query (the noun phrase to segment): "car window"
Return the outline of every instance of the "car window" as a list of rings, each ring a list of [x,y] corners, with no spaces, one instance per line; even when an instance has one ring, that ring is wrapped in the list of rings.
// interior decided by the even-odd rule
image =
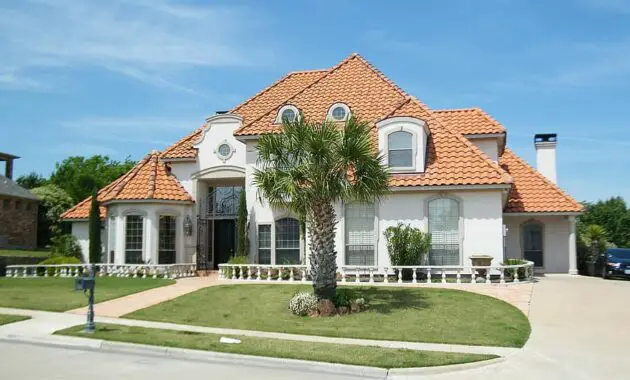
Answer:
[[[630,249],[612,249],[608,251],[609,256],[612,257],[620,259],[630,259]]]

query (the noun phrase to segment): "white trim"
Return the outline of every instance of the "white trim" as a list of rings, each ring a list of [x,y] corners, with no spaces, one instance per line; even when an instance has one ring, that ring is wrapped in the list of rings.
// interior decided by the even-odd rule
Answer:
[[[206,118],[206,122],[209,123],[225,119],[232,121],[237,121],[242,122],[243,118],[240,116],[236,114],[228,113],[223,113],[221,114],[217,114]]]
[[[449,185],[427,186],[402,186],[390,187],[390,190],[395,191],[407,191],[411,190],[416,191],[429,191],[452,190],[489,190],[510,189],[512,185],[508,184],[493,184],[489,185]]]
[[[261,137],[260,136],[259,134],[254,134],[256,135],[235,135],[235,139],[242,142],[246,141],[257,140]]]
[[[133,215],[147,217],[148,213],[144,210],[134,208],[130,208],[125,210],[121,213],[121,216],[125,217],[129,215]]]
[[[349,119],[351,115],[351,113],[350,109],[348,105],[342,102],[337,102],[339,103],[335,103],[329,107],[329,109],[327,113],[327,120],[329,120],[335,122],[341,122],[345,121]],[[345,117],[342,119],[338,120],[333,117],[333,110],[340,107],[345,110]]]
[[[215,155],[224,163],[231,158],[234,154],[236,150],[234,146],[226,139],[223,140],[223,141],[218,144],[214,150]],[[224,155],[220,153],[220,149],[219,148],[224,145],[228,146],[230,150],[229,150],[228,154]]]
[[[195,158],[160,158],[160,161],[167,162],[195,162],[198,160]]]
[[[416,171],[416,158],[418,150],[417,143],[418,137],[414,130],[403,125],[394,129],[388,130],[385,134],[384,144],[384,148],[385,154],[387,158],[387,164],[391,172],[395,173],[402,172],[409,172],[411,173]],[[390,151],[389,146],[389,139],[391,135],[400,132],[409,134],[412,143],[411,152],[412,156],[411,157],[412,165],[407,167],[395,167],[390,165],[390,161],[389,154]],[[399,150],[408,150],[406,149],[396,149]]]
[[[427,136],[430,135],[430,131],[425,121],[417,118],[404,116],[397,117],[393,117],[382,120],[376,123],[376,127],[380,130],[392,124],[403,123],[414,124],[423,128]]]
[[[208,168],[203,169],[198,171],[191,174],[190,178],[194,180],[195,179],[199,179],[205,176],[216,172],[225,171],[232,171],[243,175],[243,178],[246,174],[246,171],[244,167],[232,165],[223,165],[219,166],[215,166]]]
[[[289,104],[287,104],[280,108],[280,109],[277,114],[277,116],[275,120],[275,124],[282,124],[283,122],[282,117],[282,113],[286,110],[290,109],[295,113],[295,117],[296,119],[289,121],[292,122],[300,119],[300,114],[299,110],[296,106]]]

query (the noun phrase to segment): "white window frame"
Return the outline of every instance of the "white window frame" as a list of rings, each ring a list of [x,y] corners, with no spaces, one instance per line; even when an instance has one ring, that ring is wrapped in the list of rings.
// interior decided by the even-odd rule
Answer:
[[[256,240],[257,244],[256,257],[256,263],[263,265],[269,265],[273,263],[274,257],[273,251],[274,239],[274,227],[273,223],[261,223],[256,225]],[[260,228],[261,226],[269,227],[269,247],[261,247],[260,242],[261,242],[260,235]],[[260,249],[269,250],[269,264],[260,264]]]
[[[174,222],[174,260],[173,264],[176,264],[178,261],[178,248],[179,230],[178,225],[179,227],[180,218],[177,216],[170,213],[160,213],[157,217],[157,241],[156,245],[157,251],[157,256],[156,258],[157,264],[166,264],[161,262],[160,261],[160,255],[161,249],[160,245],[161,233],[160,227],[161,219],[165,217],[173,218]]]
[[[108,218],[108,249],[106,253],[106,258],[105,262],[113,264],[115,261],[116,256],[117,232],[117,219],[118,219],[116,215],[111,214]],[[111,253],[113,250],[113,256]]]
[[[285,263],[279,263],[277,259],[278,248],[277,243],[277,226],[279,221],[286,219],[291,219],[296,221],[298,225],[298,248],[297,246],[298,254],[298,265],[302,261],[302,257],[300,228],[300,224],[299,219],[292,216],[284,216],[277,218],[274,222],[272,229],[272,236],[273,242],[272,240],[273,254],[272,263],[276,265],[281,265]],[[293,250],[297,248],[281,248],[280,250],[286,249],[287,250]]]
[[[286,105],[282,107],[279,109],[275,122],[277,124],[281,124],[283,123],[282,116],[283,112],[288,109],[292,110],[295,114],[295,118],[293,121],[299,120],[300,116],[300,113],[297,107],[293,105]]]
[[[374,254],[374,262],[373,266],[377,266],[379,264],[378,255],[379,233],[378,210],[377,203],[370,203],[373,207],[374,213],[373,228],[374,238],[373,236]],[[346,265],[348,257],[347,254],[348,239],[347,236],[348,220],[347,215],[347,207],[350,205],[358,203],[358,202],[345,203],[343,209],[343,249],[344,255],[343,260],[343,264]]]
[[[426,233],[430,233],[429,226],[429,206],[431,202],[441,199],[449,199],[457,202],[458,206],[458,211],[459,215],[458,222],[458,229],[459,259],[459,263],[456,265],[463,265],[463,258],[465,257],[464,246],[464,238],[465,234],[464,227],[464,203],[462,198],[449,194],[437,194],[439,195],[432,196],[426,199],[424,207],[424,224],[425,228],[424,229]],[[427,263],[430,259],[429,256],[430,252],[427,255]]]
[[[417,134],[413,131],[403,127],[402,127],[389,131],[385,136],[384,146],[387,157],[388,166],[392,172],[414,172],[416,168],[417,142]],[[412,165],[407,167],[391,166],[390,163],[390,156],[389,139],[391,135],[399,132],[403,132],[409,134],[412,141],[411,154],[411,159]]]
[[[332,105],[329,109],[327,115],[327,119],[331,121],[338,122],[343,122],[349,119],[351,115],[351,112],[349,106],[344,103],[339,102]],[[345,117],[342,119],[338,120],[333,117],[333,111],[339,107],[344,108],[345,112]]]
[[[128,219],[131,215],[131,217],[138,217],[142,218],[142,232],[140,254],[140,260],[144,262],[146,243],[145,245],[146,234],[146,230],[147,216],[142,214],[136,213],[126,213],[124,220],[124,251],[123,253],[124,263],[127,264],[127,250],[128,252],[127,243],[127,231]],[[134,251],[138,251],[136,248]]]

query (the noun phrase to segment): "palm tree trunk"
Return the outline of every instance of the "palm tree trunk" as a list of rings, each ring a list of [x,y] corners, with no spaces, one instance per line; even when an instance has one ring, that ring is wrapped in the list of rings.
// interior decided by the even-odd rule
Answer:
[[[334,209],[331,203],[325,201],[323,202],[314,202],[311,212],[310,219],[309,247],[311,252],[310,263],[311,274],[313,283],[314,293],[318,298],[331,300],[335,297],[336,291],[336,260],[335,241],[336,217]]]

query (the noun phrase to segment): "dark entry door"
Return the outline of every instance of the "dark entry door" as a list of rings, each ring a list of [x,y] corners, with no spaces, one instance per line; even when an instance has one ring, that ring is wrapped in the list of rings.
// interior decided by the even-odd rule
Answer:
[[[215,227],[214,236],[214,268],[218,270],[218,264],[225,263],[235,254],[235,220],[214,220]]]

